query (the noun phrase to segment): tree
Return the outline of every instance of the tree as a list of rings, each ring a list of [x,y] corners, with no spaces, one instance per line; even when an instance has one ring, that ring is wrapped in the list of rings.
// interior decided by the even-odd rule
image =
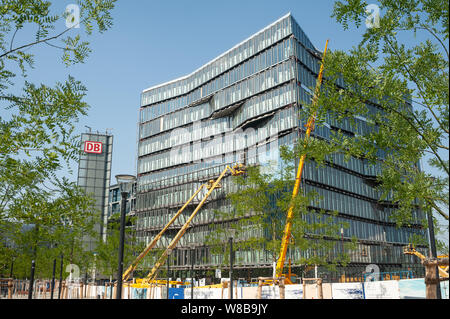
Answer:
[[[31,83],[27,79],[28,71],[35,67],[33,51],[43,46],[49,46],[62,53],[62,61],[68,67],[85,61],[91,51],[88,42],[82,40],[83,31],[89,36],[96,30],[101,33],[109,29],[112,24],[111,12],[116,0],[81,0],[77,2],[78,15],[71,13],[53,14],[52,1],[34,0],[1,0],[0,5],[0,97],[4,111],[0,118],[0,242],[14,252],[16,260],[36,258],[39,252],[56,255],[63,252],[72,258],[71,262],[82,262],[86,256],[79,249],[78,241],[80,234],[91,230],[86,217],[95,215],[90,198],[72,182],[57,175],[70,166],[70,161],[79,159],[79,137],[75,135],[76,124],[82,116],[87,115],[88,105],[84,100],[88,89],[70,75],[67,80],[52,85]],[[24,44],[16,44],[17,35],[36,29],[34,36]],[[10,264],[9,256],[0,256],[1,263]],[[65,23],[67,27],[57,32]],[[55,249],[38,249],[42,247]]]
[[[93,235],[94,222],[92,216],[100,216],[93,209],[93,201],[80,189],[70,186],[61,186],[60,193],[54,198],[45,191],[26,192],[19,198],[15,198],[8,207],[8,214],[15,220],[10,220],[9,225],[8,239],[12,242],[13,254],[15,261],[15,276],[26,276],[29,272],[29,266],[32,259],[40,266],[36,270],[36,275],[46,279],[51,276],[53,259],[57,258],[63,253],[66,261],[71,264],[76,264],[85,270],[90,256],[85,250],[82,241],[83,235],[89,234]]]
[[[112,216],[108,224],[108,233],[106,241],[99,240],[97,244],[97,250],[96,267],[101,274],[109,277],[116,278],[117,274],[118,258],[118,254],[120,242],[120,218],[119,213]],[[134,261],[137,256],[144,248],[144,244],[136,244],[136,238],[132,228],[126,226],[125,231],[124,256],[123,258],[124,272],[133,261]],[[125,225],[132,225],[134,222],[134,218],[127,217]]]
[[[209,234],[207,241],[213,247],[212,253],[222,256],[222,263],[226,266],[229,262],[229,253],[227,239],[232,228],[235,233],[234,246],[236,250],[247,251],[258,251],[267,253],[269,262],[276,263],[279,257],[282,238],[286,221],[286,214],[291,203],[294,205],[293,225],[289,248],[291,252],[293,266],[302,266],[304,270],[309,266],[323,266],[332,271],[338,266],[346,266],[350,260],[348,252],[355,248],[356,238],[344,244],[339,240],[341,228],[348,228],[348,224],[340,222],[336,219],[337,212],[327,212],[317,208],[316,202],[321,200],[317,193],[303,190],[292,201],[292,190],[294,186],[298,149],[295,147],[291,149],[283,145],[280,149],[280,163],[270,163],[266,165],[248,167],[246,176],[234,177],[232,181],[236,184],[237,190],[227,195],[232,205],[232,210],[228,212],[216,211],[216,224],[212,225],[213,230]],[[301,254],[295,254],[294,250],[299,250]],[[237,258],[236,263],[243,262]]]
[[[444,238],[447,238],[447,240],[437,240],[436,244],[437,246],[437,254],[440,255],[449,255],[448,236],[449,229],[448,224],[446,225],[442,225],[438,224],[436,220],[434,220],[435,224],[435,226],[434,224],[436,236],[438,239],[440,235]]]
[[[318,103],[321,107],[318,116],[318,123],[325,121],[335,128],[331,144],[324,156],[332,152],[344,153],[347,158],[354,157],[362,159],[377,167],[376,178],[374,183],[382,194],[379,200],[383,203],[391,203],[395,209],[392,218],[399,226],[423,223],[418,211],[426,212],[430,209],[448,221],[448,201],[449,163],[448,158],[449,118],[448,38],[449,6],[447,1],[421,1],[403,0],[399,1],[381,0],[379,7],[381,13],[378,24],[368,23],[359,45],[346,52],[336,50],[327,55],[325,63],[325,77]],[[333,16],[346,30],[351,22],[359,28],[367,16],[367,2],[356,1],[335,1]],[[314,141],[314,147],[325,150],[325,141]],[[419,164],[425,159],[430,168],[426,170]],[[352,134],[345,129],[346,124],[359,134]],[[418,40],[418,36],[425,37],[423,41]]]

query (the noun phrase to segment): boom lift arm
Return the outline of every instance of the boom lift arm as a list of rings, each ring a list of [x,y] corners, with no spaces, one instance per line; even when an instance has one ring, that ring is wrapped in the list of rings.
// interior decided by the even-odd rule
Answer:
[[[421,261],[422,261],[426,260],[426,256],[425,256],[415,249],[414,245],[410,244],[409,245],[403,247],[403,253],[409,255],[414,255],[421,259]],[[449,278],[448,270],[448,266],[439,266],[438,269],[439,273],[442,278]],[[438,258],[447,257],[448,259],[448,256],[438,256]]]
[[[137,258],[133,262],[123,274],[122,280],[124,281],[128,280],[130,275],[136,268],[139,263],[157,243],[168,228],[171,226],[184,210],[194,199],[207,184],[202,184],[191,197],[178,211],[172,218],[158,234],[147,246]]]
[[[208,187],[208,192],[202,200],[198,205],[189,218],[168,246],[154,266],[151,271],[143,281],[144,283],[148,283],[153,281],[156,277],[159,269],[164,263],[169,255],[177,244],[186,231],[189,226],[191,222],[205,202],[212,192],[217,188],[221,187],[219,183],[223,178],[228,171],[230,171],[232,176],[236,176],[241,175],[245,173],[245,168],[243,164],[238,164],[231,168],[230,166],[226,166],[226,167],[217,179],[209,181]]]
[[[276,271],[275,273],[277,278],[283,276],[282,274],[286,256],[287,249],[291,235],[292,224],[293,216],[293,203],[291,203],[288,211],[286,223],[282,240],[280,253],[279,258],[276,265]],[[324,66],[324,60],[326,55],[328,44],[328,40],[327,40],[322,58],[322,62],[316,85],[312,103],[313,108],[313,112],[310,117],[306,125],[306,129],[305,144],[306,145],[310,137],[311,132],[314,130],[317,113],[315,109],[319,95],[320,89],[322,82]],[[297,174],[293,191],[292,196],[292,200],[297,196],[299,191],[303,168],[306,157],[306,154],[303,154],[300,159],[297,171]],[[289,281],[286,283],[292,283],[289,278],[285,278]]]

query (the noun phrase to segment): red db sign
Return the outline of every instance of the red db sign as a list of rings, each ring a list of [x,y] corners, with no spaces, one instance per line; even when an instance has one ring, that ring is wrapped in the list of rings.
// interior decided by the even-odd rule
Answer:
[[[84,145],[84,152],[89,153],[97,154],[101,154],[102,152],[102,144],[103,143],[99,142],[86,141]]]

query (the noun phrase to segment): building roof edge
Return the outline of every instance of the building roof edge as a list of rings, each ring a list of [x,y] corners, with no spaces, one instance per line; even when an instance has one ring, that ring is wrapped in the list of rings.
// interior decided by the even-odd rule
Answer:
[[[148,88],[142,91],[142,93],[145,93],[151,90],[183,80],[188,78],[193,75],[200,70],[211,64],[215,62],[250,39],[263,32],[270,28],[277,23],[290,16],[292,16],[291,12],[288,13],[262,29],[258,31],[239,43],[217,57],[198,68],[196,70],[189,74],[157,85]]]

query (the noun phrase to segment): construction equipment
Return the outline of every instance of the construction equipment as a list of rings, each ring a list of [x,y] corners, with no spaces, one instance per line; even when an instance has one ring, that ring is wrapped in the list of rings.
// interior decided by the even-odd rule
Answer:
[[[132,273],[136,268],[139,263],[148,253],[151,249],[155,247],[157,243],[161,238],[162,236],[181,214],[184,210],[197,196],[204,187],[212,191],[207,194],[207,198],[213,190],[221,187],[220,183],[211,180],[206,183],[201,185],[196,191],[189,199],[177,212],[158,234],[153,239],[141,253],[132,263],[123,274],[122,279],[123,281],[127,281]],[[222,179],[228,169],[231,171],[232,175],[242,175],[245,171],[245,166],[241,164],[238,164],[233,167],[233,169],[227,166],[222,174]],[[191,218],[187,221],[190,222]],[[146,282],[149,283],[148,279]]]
[[[403,247],[403,253],[409,255],[414,255],[420,258],[422,262],[426,260],[428,258],[416,250],[413,244],[409,244],[409,245]],[[440,277],[445,278],[449,278],[448,272],[449,266],[447,265],[443,265],[445,266],[439,266],[438,268]],[[438,256],[438,259],[444,258],[448,258],[448,255],[441,255],[443,256]]]
[[[232,176],[236,176],[241,175],[245,173],[245,166],[241,164],[238,164],[232,167],[227,166],[216,180],[210,180],[206,186],[208,191],[204,197],[201,201],[197,206],[189,218],[168,246],[154,266],[151,271],[143,281],[143,283],[146,283],[154,281],[157,275],[158,270],[164,263],[178,242],[184,234],[189,226],[191,222],[213,191],[215,189],[221,187],[220,182],[229,170]]]
[[[440,268],[448,274],[449,270],[449,265],[442,265],[444,266],[439,266]],[[437,256],[438,259],[442,259],[447,258],[450,256],[448,255],[441,255]]]
[[[137,258],[133,262],[127,269],[123,274],[122,280],[127,281],[132,273],[136,268],[139,263],[157,243],[161,238],[166,231],[175,221],[181,214],[184,210],[195,198],[200,192],[203,188],[208,186],[208,184],[202,184],[191,197],[177,212],[173,217],[158,234],[147,246]]]
[[[294,211],[294,205],[292,201],[288,211],[287,218],[283,236],[281,246],[281,248],[278,261],[277,260],[275,275],[276,273],[276,278],[285,277],[286,279],[286,284],[292,284],[290,271],[288,275],[282,274],[284,266],[288,244],[291,238],[291,233]],[[327,40],[322,58],[322,62],[316,85],[316,86],[312,102],[312,113],[306,125],[306,134],[304,142],[305,146],[306,146],[309,140],[311,132],[314,130],[317,113],[316,108],[323,76],[324,66],[324,60],[326,55],[328,44],[328,40]],[[292,195],[292,200],[297,196],[299,191],[303,168],[307,154],[303,154],[300,159],[297,171],[297,174]]]
[[[128,283],[131,287],[136,288],[148,288],[150,284],[151,285],[156,286],[167,286],[167,280],[161,279],[163,280],[156,280],[146,283],[143,282],[143,279],[136,279],[136,282],[132,283]],[[168,285],[175,286],[186,286],[190,285],[190,282],[178,281],[170,280]]]

